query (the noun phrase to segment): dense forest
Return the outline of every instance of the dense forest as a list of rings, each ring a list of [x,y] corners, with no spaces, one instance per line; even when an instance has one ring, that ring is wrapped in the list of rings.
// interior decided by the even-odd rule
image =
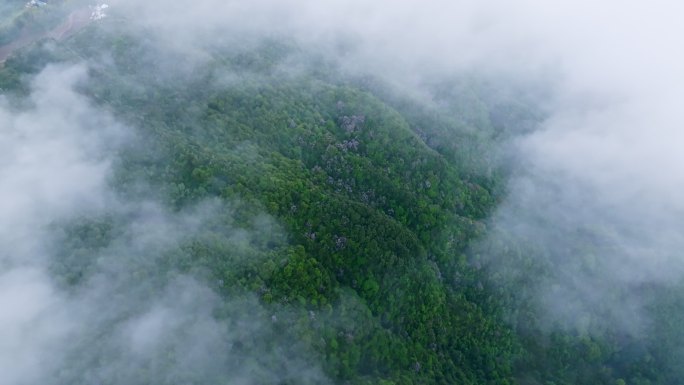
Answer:
[[[260,325],[255,331],[214,338],[228,341],[214,352],[218,363],[210,368],[181,364],[183,346],[169,345],[154,360],[113,368],[107,377],[86,376],[122,354],[101,341],[125,313],[102,322],[98,330],[75,341],[54,383],[144,384],[323,383],[350,384],[635,384],[679,384],[682,332],[675,321],[681,314],[682,290],[658,286],[629,288],[648,298],[652,320],[641,334],[611,328],[611,316],[598,304],[586,318],[585,326],[549,324],[535,294],[539,280],[551,279],[553,255],[561,255],[569,264],[591,269],[590,260],[612,246],[600,229],[567,229],[555,223],[545,224],[577,247],[561,251],[496,225],[490,220],[508,193],[508,179],[525,170],[503,161],[506,141],[545,119],[543,110],[512,92],[495,95],[497,85],[470,73],[424,85],[432,99],[367,74],[346,70],[332,59],[301,47],[293,40],[270,37],[214,47],[197,63],[179,52],[167,52],[141,31],[126,29],[126,20],[115,15],[60,40],[45,36],[12,53],[0,69],[0,87],[7,109],[32,109],[33,79],[46,69],[87,63],[87,79],[76,84],[76,92],[129,130],[128,139],[105,149],[113,158],[107,184],[118,202],[129,202],[129,206],[82,213],[49,223],[47,231],[58,240],[47,263],[50,277],[65,294],[86,291],[118,260],[127,265],[114,277],[129,296],[159,296],[180,277],[191,277],[221,299],[209,318],[232,329]],[[62,3],[8,13],[1,28],[0,46],[32,27],[34,31],[49,31],[60,23],[44,16]],[[136,227],[147,201],[169,215],[202,219],[161,225],[153,221]],[[156,226],[175,237],[172,244],[139,243],[136,233]],[[617,287],[609,296],[617,301],[631,293]]]

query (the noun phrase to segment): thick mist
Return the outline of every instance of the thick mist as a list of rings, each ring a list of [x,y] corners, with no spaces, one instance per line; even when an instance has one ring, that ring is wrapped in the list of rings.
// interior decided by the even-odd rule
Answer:
[[[684,56],[678,48],[682,5],[666,2],[508,1],[318,1],[151,1],[111,0],[110,21],[155,42],[167,56],[157,64],[174,78],[180,57],[188,74],[209,60],[214,47],[248,45],[263,38],[286,39],[339,63],[341,71],[378,76],[388,82],[413,90],[428,103],[434,102],[421,85],[464,74],[544,89],[545,100],[536,100],[545,117],[531,133],[511,133],[500,147],[512,176],[499,210],[490,219],[491,236],[479,250],[480,258],[496,272],[511,241],[525,245],[522,253],[545,267],[546,277],[531,281],[531,293],[550,322],[582,328],[617,326],[628,333],[640,333],[649,322],[641,289],[678,283],[684,272],[682,225],[684,168],[684,118],[677,108],[684,88]],[[161,277],[151,273],[151,266],[160,263],[186,240],[207,230],[204,224],[218,221],[238,248],[247,239],[261,235],[232,225],[229,209],[211,201],[181,212],[171,212],[158,202],[121,202],[108,183],[119,148],[134,138],[134,129],[125,127],[78,92],[79,82],[86,81],[88,64],[48,68],[34,78],[30,96],[21,106],[2,100],[0,111],[0,241],[2,245],[0,283],[0,382],[13,384],[70,383],[78,378],[94,384],[106,379],[123,384],[145,383],[145,374],[168,383],[205,379],[250,384],[285,378],[325,382],[316,365],[306,358],[264,353],[259,344],[279,336],[256,299],[248,296],[224,303],[213,288],[193,274],[170,273]],[[55,257],[66,236],[54,228],[85,218],[114,218],[116,232],[91,259],[79,291],[69,290],[55,275]],[[586,321],[599,307],[605,319]],[[508,267],[501,273],[516,276],[523,271]],[[241,346],[251,345],[258,347],[245,353]],[[229,213],[217,219],[216,212]]]
[[[253,295],[236,293],[229,300],[221,299],[217,291],[221,286],[199,267],[182,271],[175,266],[186,258],[193,243],[206,239],[232,252],[224,255],[225,263],[239,270],[242,256],[260,239],[274,239],[281,230],[267,215],[255,215],[248,230],[233,223],[233,206],[217,201],[204,201],[180,211],[168,209],[162,202],[125,198],[111,184],[118,153],[136,139],[135,130],[116,122],[109,112],[96,106],[77,90],[88,82],[86,65],[48,66],[32,80],[29,97],[12,103],[3,100],[0,109],[0,194],[1,198],[0,241],[5,246],[0,254],[0,340],[0,382],[8,384],[86,384],[275,383],[293,378],[308,383],[326,383],[315,362],[282,332]],[[287,355],[271,346],[290,346]],[[278,311],[280,318],[286,319],[287,311]],[[96,244],[82,243],[94,239]],[[142,182],[136,188],[146,188]]]
[[[412,1],[384,2],[342,1],[318,2],[297,0],[269,1],[134,2],[123,0],[115,4],[132,22],[173,48],[201,59],[205,48],[219,44],[243,44],[251,39],[266,37],[290,38],[302,47],[324,53],[338,61],[344,71],[373,74],[395,84],[412,87],[464,73],[545,90],[545,100],[535,100],[545,117],[531,134],[517,135],[503,146],[515,171],[509,186],[510,193],[492,220],[492,227],[546,250],[546,263],[554,280],[536,283],[539,294],[551,313],[570,319],[593,307],[608,307],[612,318],[623,320],[630,330],[639,324],[641,301],[636,289],[642,285],[672,283],[681,278],[684,260],[678,253],[684,245],[680,231],[684,181],[681,150],[683,119],[677,108],[684,79],[681,74],[684,57],[677,49],[681,6],[670,2],[642,3],[613,1],[600,3],[568,1],[549,3],[537,1],[510,2],[441,1],[422,3]],[[612,299],[614,288],[630,288],[630,296]],[[589,251],[576,248],[589,238],[596,240]],[[591,234],[578,239],[577,233]]]

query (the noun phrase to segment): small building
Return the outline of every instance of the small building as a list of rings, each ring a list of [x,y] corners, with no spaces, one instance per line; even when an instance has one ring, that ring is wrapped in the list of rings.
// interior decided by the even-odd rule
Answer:
[[[47,1],[35,0],[31,0],[25,4],[26,8],[37,7],[41,7],[47,5]]]

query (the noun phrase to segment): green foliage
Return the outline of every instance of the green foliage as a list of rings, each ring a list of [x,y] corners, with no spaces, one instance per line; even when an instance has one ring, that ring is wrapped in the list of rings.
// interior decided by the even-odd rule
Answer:
[[[527,265],[529,275],[498,281],[485,269],[477,268],[469,247],[488,231],[484,223],[503,191],[503,173],[495,168],[492,149],[502,119],[525,121],[535,117],[519,105],[499,102],[495,106],[480,98],[476,90],[459,83],[455,90],[438,89],[436,94],[458,109],[440,108],[399,96],[382,84],[362,84],[358,80],[336,78],[325,64],[294,74],[280,72],[282,60],[314,62],[297,49],[270,41],[257,46],[213,53],[213,59],[194,65],[192,73],[169,65],[170,74],[154,70],[162,56],[148,40],[116,31],[116,21],[72,37],[48,54],[38,47],[16,56],[0,71],[0,87],[11,91],[23,88],[21,74],[34,73],[48,61],[97,60],[106,48],[110,58],[92,68],[90,80],[81,90],[128,125],[138,128],[136,141],[121,151],[111,183],[120,196],[132,200],[157,199],[178,213],[207,201],[220,202],[216,222],[204,225],[199,233],[181,241],[175,250],[161,252],[154,269],[200,276],[227,300],[255,295],[273,313],[254,315],[277,324],[283,334],[305,345],[319,356],[328,376],[338,383],[369,384],[633,384],[655,382],[659,375],[646,372],[649,364],[643,357],[622,366],[617,336],[567,332],[541,333],[533,304],[522,288],[534,288],[534,279],[548,273],[543,266],[533,265],[513,239],[506,247],[510,262]],[[64,250],[53,268],[65,286],[78,284],[89,274],[91,251],[109,247],[123,219],[107,217],[62,225]],[[678,300],[672,299],[662,312],[671,311]],[[140,270],[140,279],[152,275]],[[140,190],[141,183],[152,188]]]
[[[67,14],[67,8],[62,6],[64,1],[50,1],[46,6],[25,8],[23,1],[16,1],[11,7],[3,4],[3,8],[7,8],[0,17],[0,47],[19,40],[24,40],[30,37],[39,36],[47,32],[63,21],[64,16]]]

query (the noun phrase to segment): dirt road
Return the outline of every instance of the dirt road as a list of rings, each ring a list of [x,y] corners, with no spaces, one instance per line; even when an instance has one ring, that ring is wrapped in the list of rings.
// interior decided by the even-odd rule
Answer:
[[[42,34],[33,34],[27,33],[22,35],[11,43],[0,47],[0,65],[2,65],[11,54],[18,49],[25,47],[44,38],[51,38],[60,41],[65,39],[74,34],[86,26],[91,22],[90,16],[92,12],[87,8],[83,8],[70,13],[66,20],[61,24],[50,31]]]

